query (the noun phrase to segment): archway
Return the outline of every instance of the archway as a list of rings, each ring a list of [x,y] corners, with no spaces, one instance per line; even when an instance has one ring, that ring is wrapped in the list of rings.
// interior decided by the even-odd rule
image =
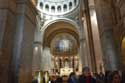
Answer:
[[[77,51],[81,48],[79,48],[80,44],[79,39],[79,33],[77,27],[69,22],[65,21],[60,20],[62,21],[57,21],[49,25],[48,26],[45,30],[44,32],[43,41],[43,56],[42,54],[43,60],[44,62],[42,63],[47,63],[52,65],[42,64],[43,71],[47,71],[54,72],[56,71],[61,73],[61,72],[61,71],[65,71],[65,67],[67,69],[69,69],[69,71],[74,71],[72,70],[78,69],[79,61],[78,63],[79,59],[78,61],[79,56],[77,55],[79,55],[79,51]],[[68,72],[63,72],[62,74],[64,74],[65,73],[66,75],[70,73],[69,72],[67,73]],[[47,57],[49,58],[44,58]],[[48,59],[49,61],[46,60]]]

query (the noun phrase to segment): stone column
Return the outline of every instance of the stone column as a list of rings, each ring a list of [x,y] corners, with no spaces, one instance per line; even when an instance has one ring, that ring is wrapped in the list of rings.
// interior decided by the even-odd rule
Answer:
[[[10,65],[12,57],[12,52],[14,39],[16,24],[15,26],[16,20],[16,0],[0,0],[0,83],[11,83],[11,79],[12,81],[11,77],[13,76],[10,71]]]
[[[88,58],[89,54],[87,54],[88,50],[86,44],[85,39],[81,39],[80,42],[80,54],[79,52],[80,56],[80,60],[82,61],[82,66],[84,67],[85,66],[89,66],[89,62]]]
[[[79,13],[80,17],[80,20],[81,28],[79,32],[80,34],[80,50],[79,48],[80,51],[79,56],[80,54],[79,58],[80,56],[79,61],[80,65],[82,65],[82,66],[78,68],[81,68],[80,72],[82,69],[82,67],[86,66],[90,67],[91,70],[92,68],[92,64],[91,57],[90,57],[92,52],[90,52],[89,39],[88,28],[87,24],[88,22],[85,17],[85,12],[84,11],[85,9],[83,0],[80,0],[80,7],[81,5],[80,10],[80,15]]]
[[[14,46],[12,62],[11,66],[14,76],[14,81],[11,83],[30,83],[32,79],[32,66],[33,50],[33,45],[35,32],[36,26],[36,17],[37,13],[35,8],[32,3],[28,0],[17,0],[17,15],[15,26],[16,24],[16,30],[15,35]]]
[[[36,73],[34,72],[39,71],[40,71],[41,67],[40,68],[41,64],[41,58],[42,50],[42,46],[41,42],[34,42],[34,46],[33,55],[32,68],[32,72]]]
[[[87,46],[89,47],[89,51],[90,57],[89,57],[91,61],[91,63],[90,63],[92,71],[95,72],[97,71],[96,66],[96,64],[95,51],[93,39],[92,28],[91,22],[90,15],[89,3],[88,0],[83,0],[82,4],[81,4],[83,9],[84,15],[82,16],[86,17],[84,19],[86,22],[85,26],[86,26],[87,35],[87,39],[86,37],[88,44]],[[87,43],[86,42],[86,44],[87,44]]]
[[[52,59],[52,53],[51,55],[50,48],[48,47],[44,47],[41,59],[43,59],[40,61],[42,61],[41,65],[41,69],[43,69],[43,71],[49,71],[50,72],[52,67],[52,63],[51,65],[52,61],[51,57]]]
[[[88,40],[89,42],[88,36],[87,27],[86,23],[87,24],[85,19],[84,19],[83,23],[84,27],[83,25],[84,29],[84,31],[85,37],[83,40],[82,38],[82,42],[80,39],[80,43],[82,43],[80,46],[82,51],[82,55],[83,59],[81,61],[83,65],[83,66],[87,66],[90,67],[91,71],[92,69],[92,64],[91,57],[89,49],[89,44]],[[80,57],[80,59],[81,59],[81,58]]]
[[[115,22],[114,15],[114,11],[113,11],[111,3],[112,3],[111,0],[95,0],[95,5],[97,14],[97,18],[99,26],[100,32],[101,36],[100,34],[102,46],[103,52],[103,58],[104,62],[105,70],[118,70],[119,68],[118,60],[117,56],[119,55],[116,54],[116,50],[113,36],[113,26],[115,25],[114,22],[115,24],[114,20]]]

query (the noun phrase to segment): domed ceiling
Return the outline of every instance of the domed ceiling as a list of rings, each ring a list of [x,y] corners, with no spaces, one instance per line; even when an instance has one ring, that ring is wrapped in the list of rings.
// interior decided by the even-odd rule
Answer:
[[[41,11],[42,12],[46,14],[53,15],[60,15],[68,13],[72,11],[76,8],[77,8],[79,4],[78,5],[79,1],[80,0],[39,0],[38,2],[38,6]]]

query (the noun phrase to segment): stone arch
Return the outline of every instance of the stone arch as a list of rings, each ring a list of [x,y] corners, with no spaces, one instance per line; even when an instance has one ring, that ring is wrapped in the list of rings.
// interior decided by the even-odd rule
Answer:
[[[57,34],[62,34],[60,33],[64,34],[67,33],[69,35],[73,35],[73,36],[78,44],[80,44],[79,39],[79,29],[78,31],[79,27],[76,22],[73,21],[68,19],[58,19],[54,20],[50,22],[46,25],[45,24],[43,31],[42,29],[43,34],[42,38],[43,37],[42,47],[43,45],[43,50],[46,51],[47,49],[45,48],[48,48],[48,51],[45,53],[50,53],[51,56],[46,56],[50,58],[51,57],[57,56],[55,55],[58,53],[54,53],[52,52],[53,50],[51,48],[50,44],[52,43],[53,38],[57,36]],[[68,53],[65,53],[65,57],[67,55],[72,56],[76,55],[77,57],[80,57],[78,56],[77,55],[79,52],[80,51],[76,51],[74,54],[73,51],[70,55],[70,53],[66,54]],[[47,55],[50,55],[48,54],[44,54],[43,52],[42,56],[43,54],[43,57]],[[62,57],[63,55],[62,53],[62,55],[60,54]]]
[[[41,31],[45,31],[45,28],[46,30],[48,26],[54,23],[61,21],[63,21],[70,24],[74,26],[78,32],[80,32],[79,28],[80,30],[80,26],[74,21],[70,19],[66,18],[58,18],[54,20],[53,20],[45,25],[43,27],[41,30]]]
[[[77,40],[78,43],[79,41],[79,35],[80,37],[79,33],[78,26],[77,24],[72,22],[73,21],[63,20],[59,19],[61,20],[54,20],[56,21],[49,24],[46,26],[45,27],[43,37],[43,44],[48,46],[50,45],[44,43],[47,42],[49,40],[49,42],[51,42],[51,38],[53,38],[56,34],[61,33],[70,33],[71,35],[75,35],[74,36]],[[57,26],[61,25],[60,24],[64,26],[62,26],[57,28]],[[48,36],[51,35],[51,37]],[[62,27],[65,26],[67,27]],[[48,40],[46,40],[47,38]],[[53,32],[55,33],[52,33]]]

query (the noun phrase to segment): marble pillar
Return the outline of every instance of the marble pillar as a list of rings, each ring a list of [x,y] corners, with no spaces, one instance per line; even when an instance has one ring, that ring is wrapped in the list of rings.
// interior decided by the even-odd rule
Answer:
[[[113,35],[113,28],[115,24],[114,25],[115,21],[113,12],[114,14],[114,12],[112,8],[111,1],[112,0],[95,0],[95,7],[97,15],[97,18],[99,26],[101,41],[103,53],[103,58],[104,62],[105,70],[118,70],[119,68],[118,60],[117,56],[118,56],[116,51]]]

